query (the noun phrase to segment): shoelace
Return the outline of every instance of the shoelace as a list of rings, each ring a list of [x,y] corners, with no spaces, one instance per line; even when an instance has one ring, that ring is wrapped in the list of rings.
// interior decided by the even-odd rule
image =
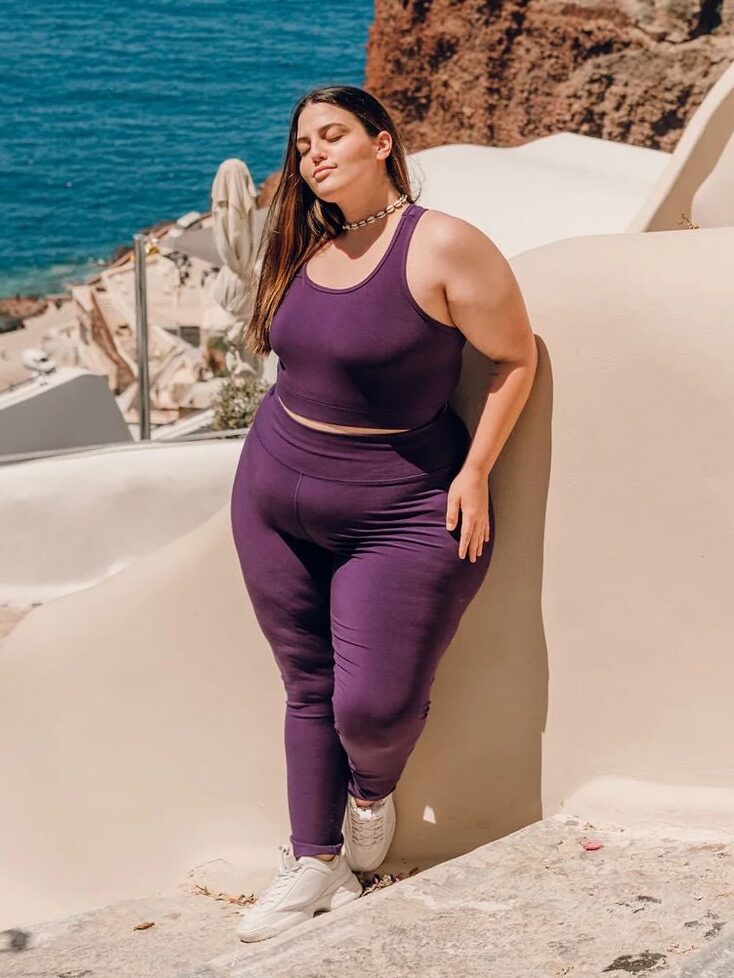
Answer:
[[[375,811],[373,806],[368,807],[356,806],[350,809],[352,836],[358,844],[370,844],[382,841],[384,832],[384,819],[380,818],[381,810]]]
[[[280,896],[285,888],[293,879],[302,868],[301,864],[297,861],[290,850],[290,846],[279,844],[280,861],[276,876],[258,897],[257,904],[262,908],[276,901]]]

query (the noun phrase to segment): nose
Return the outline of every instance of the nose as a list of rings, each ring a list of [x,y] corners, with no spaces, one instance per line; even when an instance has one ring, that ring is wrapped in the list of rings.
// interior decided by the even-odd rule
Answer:
[[[321,165],[325,162],[326,158],[324,151],[320,149],[317,149],[311,153],[312,164],[314,169]]]

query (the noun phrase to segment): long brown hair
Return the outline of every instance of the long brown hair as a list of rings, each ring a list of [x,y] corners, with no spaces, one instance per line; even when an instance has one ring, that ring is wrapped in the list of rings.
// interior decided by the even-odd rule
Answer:
[[[337,85],[312,89],[296,105],[292,114],[282,173],[271,202],[262,231],[256,262],[262,258],[252,319],[243,331],[244,347],[253,354],[264,355],[270,353],[269,326],[289,285],[301,266],[326,242],[340,233],[345,219],[339,206],[322,200],[315,195],[300,173],[296,140],[299,115],[308,104],[328,103],[349,111],[358,119],[372,138],[382,131],[388,131],[392,138],[392,150],[385,162],[389,178],[399,194],[405,193],[412,201],[404,143],[389,113],[376,97],[358,87]]]

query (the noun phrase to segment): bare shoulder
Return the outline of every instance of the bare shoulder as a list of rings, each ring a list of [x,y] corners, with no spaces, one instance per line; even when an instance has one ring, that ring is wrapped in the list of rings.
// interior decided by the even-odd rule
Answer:
[[[475,266],[480,267],[487,271],[487,263],[495,264],[498,270],[503,266],[505,259],[495,242],[480,229],[468,221],[435,208],[429,208],[423,216],[420,223],[427,247],[443,262],[447,262],[449,267],[455,266],[465,268]]]
[[[509,262],[492,239],[470,222],[438,210],[429,209],[423,216],[419,226],[425,222],[425,248],[437,260],[431,264],[438,270],[451,320],[477,349],[496,361],[525,357],[534,344],[533,335],[523,297]]]

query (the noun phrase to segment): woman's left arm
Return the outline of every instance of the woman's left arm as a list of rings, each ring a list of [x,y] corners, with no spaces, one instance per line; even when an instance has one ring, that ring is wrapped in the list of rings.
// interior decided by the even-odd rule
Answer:
[[[463,466],[450,486],[447,508],[447,529],[454,529],[460,513],[462,525],[458,557],[476,561],[489,537],[489,501],[488,476],[528,399],[537,367],[537,346],[520,289],[509,263],[492,241],[476,227],[460,219],[442,215],[442,220],[434,225],[446,299],[452,320],[472,345],[494,361],[497,366],[490,385],[487,398]]]

